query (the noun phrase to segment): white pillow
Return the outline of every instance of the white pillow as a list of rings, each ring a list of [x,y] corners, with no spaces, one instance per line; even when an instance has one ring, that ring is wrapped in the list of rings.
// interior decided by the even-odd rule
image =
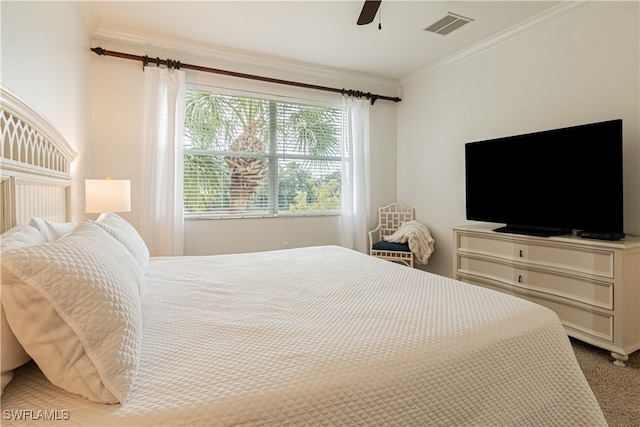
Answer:
[[[12,228],[4,233],[0,237],[0,243],[2,252],[13,249],[27,246],[31,246],[41,244],[47,242],[46,238],[38,229],[28,225],[20,225]]]
[[[1,386],[0,395],[2,394],[6,386],[10,383],[13,378],[13,370],[32,359],[26,352],[15,336],[8,323],[2,305],[0,305],[1,327],[0,334],[1,332]]]
[[[0,396],[13,377],[13,370],[27,362],[31,359],[17,340],[7,321],[2,304],[0,304],[1,341],[0,344],[1,355],[0,366],[1,381],[0,386]],[[4,233],[0,237],[0,244],[3,252],[13,249],[41,244],[46,242],[46,238],[35,228],[28,225],[21,225],[12,228]]]
[[[93,401],[108,403],[124,403],[135,381],[140,354],[141,313],[140,282],[144,280],[143,271],[122,245],[94,223],[84,222],[77,225],[73,232],[54,242],[4,252],[2,259],[2,298],[8,322],[21,344],[52,383],[70,392],[80,394]]]
[[[29,225],[39,230],[45,237],[49,242],[55,241],[64,235],[69,233],[73,230],[77,223],[74,222],[56,222],[48,220],[41,218],[31,218],[28,224]]]
[[[97,224],[119,241],[128,249],[139,264],[143,271],[146,271],[150,255],[149,251],[144,241],[138,232],[132,225],[117,214],[109,212],[101,214],[97,221]]]

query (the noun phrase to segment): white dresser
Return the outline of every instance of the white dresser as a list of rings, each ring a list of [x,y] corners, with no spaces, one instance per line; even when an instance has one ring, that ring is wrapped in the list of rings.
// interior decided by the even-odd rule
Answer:
[[[547,307],[556,312],[567,331],[568,335],[610,351],[616,364],[623,365],[630,353],[640,349],[640,238],[628,237],[616,242],[586,239],[574,236],[548,237],[536,237],[493,232],[490,225],[454,227],[454,277],[459,280],[518,296]]]

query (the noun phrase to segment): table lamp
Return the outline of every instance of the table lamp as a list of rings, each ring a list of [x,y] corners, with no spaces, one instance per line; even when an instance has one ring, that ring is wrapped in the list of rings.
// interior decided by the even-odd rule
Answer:
[[[131,212],[130,180],[112,180],[109,176],[105,179],[85,179],[85,213],[125,212]]]

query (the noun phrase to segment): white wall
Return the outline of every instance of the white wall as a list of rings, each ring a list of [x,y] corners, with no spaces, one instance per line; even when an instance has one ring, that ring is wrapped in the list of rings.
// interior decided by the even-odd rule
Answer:
[[[40,113],[63,135],[78,154],[72,165],[72,216],[75,221],[84,217],[84,179],[87,172],[90,142],[89,138],[90,68],[89,33],[77,3],[73,2],[2,2],[1,17],[1,71],[0,78],[3,85]]]
[[[618,118],[624,121],[624,140],[625,232],[640,236],[640,221],[639,26],[638,2],[600,2],[495,46],[490,50],[408,78],[403,82],[403,100],[398,106],[398,200],[416,207],[418,219],[428,225],[436,241],[436,250],[425,269],[443,275],[452,276],[452,226],[465,224],[464,146],[466,142]]]
[[[92,146],[91,178],[100,178],[108,175],[115,179],[132,179],[132,211],[121,215],[135,226],[139,224],[140,198],[144,192],[140,167],[142,163],[142,139],[144,76],[141,63],[135,61],[92,55],[92,117],[91,124]],[[299,64],[277,62],[263,58],[235,55],[206,48],[186,45],[178,45],[170,40],[146,40],[116,33],[99,33],[93,37],[93,45],[120,52],[179,60],[185,63],[339,88],[343,87],[395,96],[396,87],[394,82],[310,67]],[[339,217],[321,217],[201,220],[185,220],[185,255],[196,255],[255,251],[328,244],[339,244]],[[395,201],[396,193],[396,103],[378,100],[371,109],[371,143],[372,173],[371,220],[376,222],[377,206]],[[263,83],[186,70],[188,84],[247,90],[339,103],[339,95]]]
[[[451,275],[451,226],[464,223],[464,194],[463,145],[469,141],[620,117],[624,119],[625,179],[625,231],[640,235],[640,177],[638,37],[638,2],[602,2],[499,45],[486,52],[403,80],[403,101],[397,105],[379,100],[372,109],[372,172],[371,219],[374,224],[376,207],[397,200],[403,202],[417,207],[418,219],[429,226],[438,243],[426,270]],[[107,176],[132,179],[133,211],[125,216],[134,224],[138,223],[140,187],[142,91],[143,75],[140,64],[122,59],[98,57],[89,52],[89,35],[76,2],[3,2],[1,13],[1,83],[40,111],[69,141],[79,155],[74,164],[73,218],[84,218],[83,179]],[[187,223],[185,252],[194,254],[279,248],[287,241],[291,247],[338,242],[336,217],[315,218],[200,221]],[[286,66],[229,59],[225,63],[197,52],[189,56],[175,55],[179,59],[205,65],[228,67],[247,72],[266,72],[275,77],[294,79],[300,77],[312,83],[389,93],[385,88],[394,85],[318,70],[305,70],[297,75]],[[94,39],[93,43],[138,54],[162,52],[150,50],[147,42],[126,41],[109,45]]]

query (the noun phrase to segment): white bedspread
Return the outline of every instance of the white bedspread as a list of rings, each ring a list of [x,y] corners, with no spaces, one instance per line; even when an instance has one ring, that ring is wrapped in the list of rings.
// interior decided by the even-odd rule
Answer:
[[[350,426],[432,425],[529,426],[607,425],[577,363],[565,333],[555,313],[532,303],[336,247],[317,247],[240,255],[151,259],[147,272],[148,285],[143,306],[143,343],[141,363],[133,390],[126,405],[99,405],[51,386],[33,366],[20,369],[2,397],[3,425],[169,426],[299,426],[303,425]],[[39,415],[68,419],[64,421],[14,421],[15,417],[35,418]]]

